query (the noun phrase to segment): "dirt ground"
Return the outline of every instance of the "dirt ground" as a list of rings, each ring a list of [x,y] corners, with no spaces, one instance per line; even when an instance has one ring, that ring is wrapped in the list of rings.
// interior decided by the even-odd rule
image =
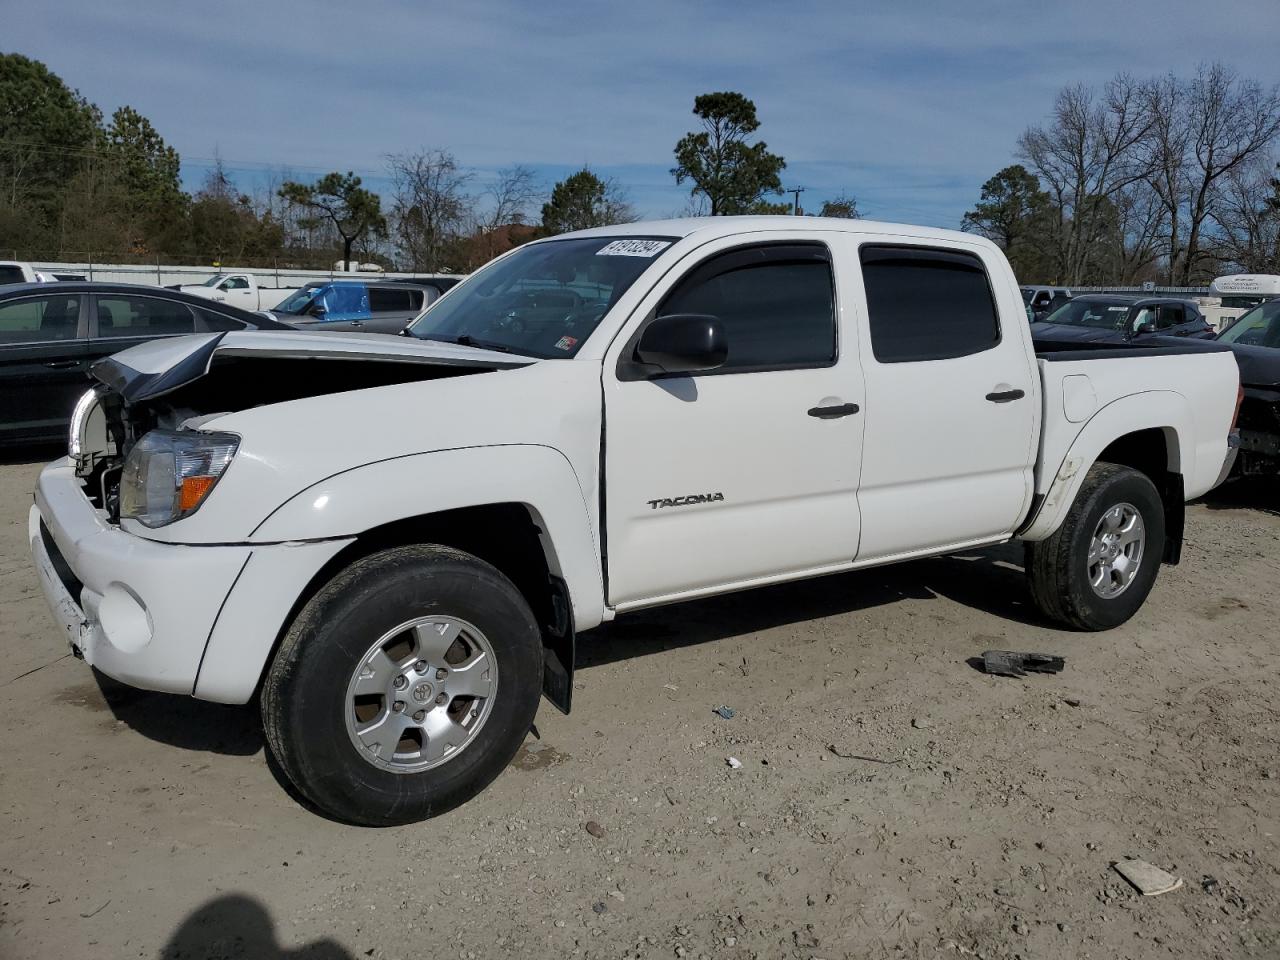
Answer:
[[[1152,598],[1134,622],[1106,635],[1073,634],[1046,624],[1030,607],[1017,549],[1008,548],[795,584],[632,616],[581,638],[574,714],[566,718],[544,703],[532,735],[509,770],[480,797],[449,815],[411,827],[375,830],[336,825],[301,806],[275,779],[254,711],[122,688],[70,658],[47,614],[26,554],[26,516],[36,465],[0,465],[0,958],[196,958],[779,957],[1280,958],[1280,488],[1263,484],[1229,489],[1190,509],[1183,565],[1163,570]],[[988,678],[966,662],[989,647],[1048,651],[1067,657],[1061,676]],[[1141,857],[1185,879],[1179,891],[1141,899],[1109,866],[1121,858]]]

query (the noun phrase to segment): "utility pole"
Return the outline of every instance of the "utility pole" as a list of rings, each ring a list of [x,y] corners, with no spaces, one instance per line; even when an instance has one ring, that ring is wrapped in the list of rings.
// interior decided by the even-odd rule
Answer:
[[[785,190],[784,193],[794,194],[793,215],[798,216],[800,215],[799,194],[806,191],[804,187],[798,187]]]

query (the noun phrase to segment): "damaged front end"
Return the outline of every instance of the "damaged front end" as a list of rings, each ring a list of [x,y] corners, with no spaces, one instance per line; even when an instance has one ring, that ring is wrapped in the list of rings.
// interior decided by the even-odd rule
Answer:
[[[218,417],[245,409],[323,395],[481,373],[527,365],[531,360],[443,344],[388,342],[392,338],[255,332],[218,334],[150,343],[97,362],[90,371],[99,383],[78,401],[70,426],[69,453],[88,499],[114,523],[119,523],[121,479],[130,451],[151,431],[191,431]]]
[[[1240,443],[1235,470],[1239,476],[1264,475],[1280,475],[1280,388],[1247,385],[1243,385],[1243,395],[1238,422]]]

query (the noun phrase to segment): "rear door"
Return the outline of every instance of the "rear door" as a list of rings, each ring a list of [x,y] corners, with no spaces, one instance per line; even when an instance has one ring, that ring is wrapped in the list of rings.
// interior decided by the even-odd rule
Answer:
[[[858,246],[863,290],[858,304],[865,347],[861,354],[866,383],[865,435],[858,498],[862,522],[860,561],[994,540],[1012,533],[1032,495],[1039,410],[1036,373],[1029,347],[1027,324],[1019,322],[1003,330],[999,317],[1019,317],[1022,306],[1004,267],[982,249],[957,242],[891,243],[869,238]]]
[[[46,440],[63,437],[77,398],[88,388],[86,328],[83,306],[86,296],[76,293],[47,293],[0,301],[0,439],[11,442]]]

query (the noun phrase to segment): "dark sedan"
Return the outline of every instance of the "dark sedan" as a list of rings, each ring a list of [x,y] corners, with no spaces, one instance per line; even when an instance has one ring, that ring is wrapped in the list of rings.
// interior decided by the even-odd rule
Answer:
[[[288,326],[260,315],[175,291],[139,285],[73,281],[55,283],[10,285],[0,289],[0,444],[26,444],[64,438],[75,402],[88,387],[87,370],[95,360],[149,340],[187,334],[249,329],[289,330]]]
[[[1214,335],[1210,325],[1193,302],[1174,298],[1148,298],[1138,299],[1115,295],[1094,294],[1077,296],[1061,306],[1043,320],[1032,324],[1032,334],[1035,341],[1066,346],[1127,341],[1150,335],[1179,336],[1208,339]]]
[[[1280,298],[1261,303],[1246,313],[1217,337],[1218,342],[1230,344],[1239,365],[1243,395],[1239,414],[1240,448],[1235,467],[1238,474],[1280,474]]]

